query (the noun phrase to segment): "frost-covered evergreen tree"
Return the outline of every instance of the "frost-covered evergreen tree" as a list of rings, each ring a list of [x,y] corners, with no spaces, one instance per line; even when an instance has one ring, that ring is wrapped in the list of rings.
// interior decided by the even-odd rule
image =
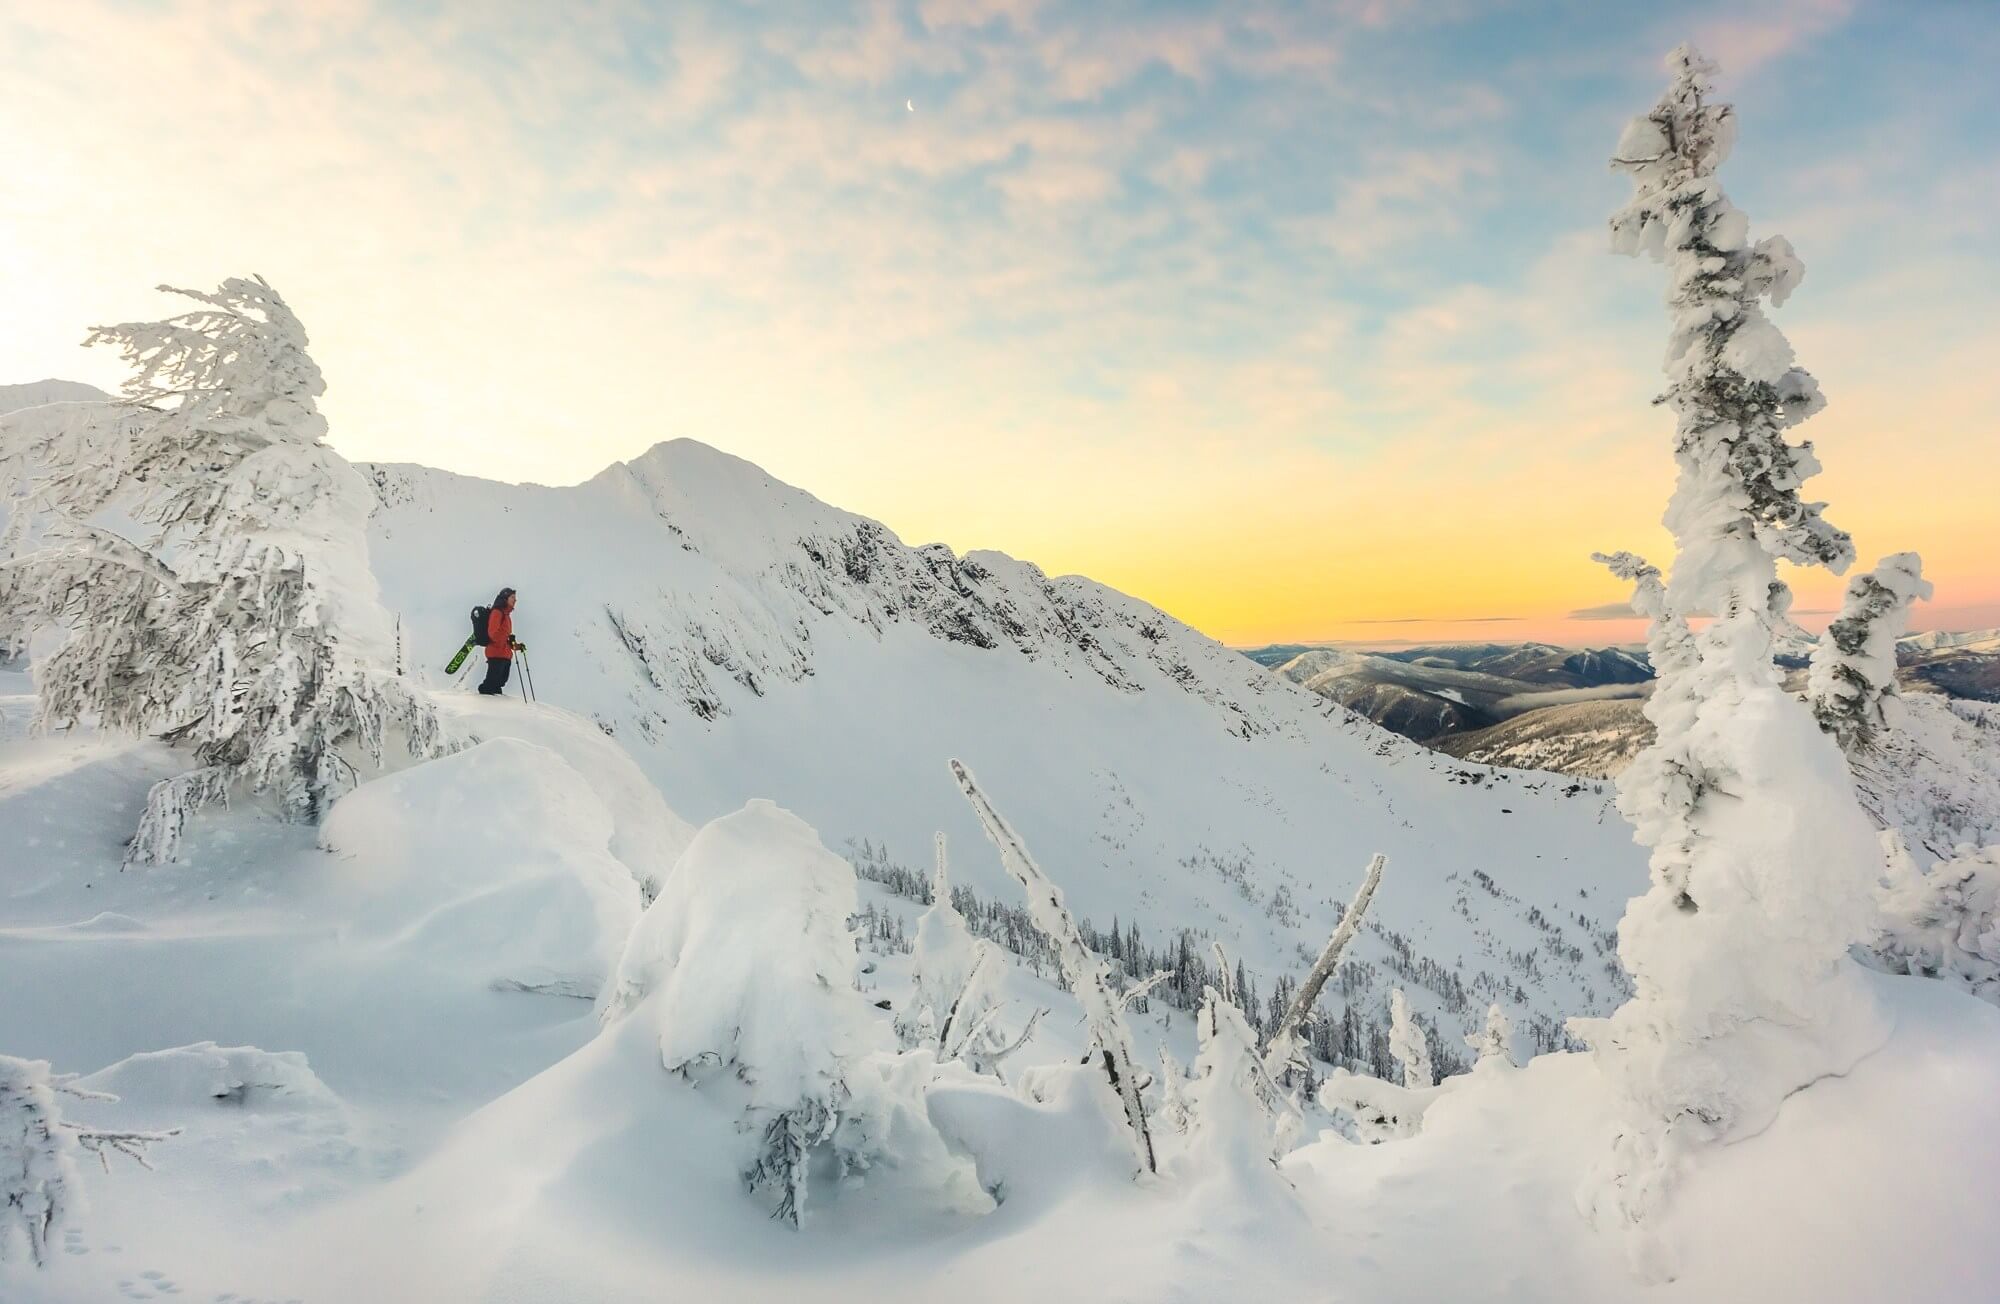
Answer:
[[[1511,1067],[1512,1022],[1499,1002],[1490,1003],[1485,1022],[1480,1032],[1465,1036],[1466,1044],[1476,1051],[1475,1068],[1490,1066]]]
[[[1197,1017],[1198,1052],[1185,1110],[1190,1123],[1189,1151],[1200,1165],[1228,1170],[1251,1165],[1268,1165],[1291,1144],[1301,1120],[1289,1096],[1265,1068],[1255,1034],[1240,1008],[1210,986]]]
[[[1619,806],[1651,853],[1652,889],[1631,905],[1620,926],[1620,952],[1637,994],[1610,1018],[1576,1023],[1630,1109],[1610,1162],[1583,1198],[1590,1209],[1624,1223],[1645,1216],[1688,1146],[1762,1126],[1791,1091],[1842,1069],[1879,1043],[1885,1024],[1846,954],[1872,922],[1873,838],[1838,750],[1803,706],[1783,691],[1773,659],[1773,630],[1786,624],[1789,592],[1776,575],[1777,560],[1845,570],[1853,547],[1799,491],[1817,467],[1809,445],[1788,443],[1785,432],[1823,406],[1820,393],[1762,307],[1784,302],[1803,270],[1783,238],[1750,242],[1746,217],[1731,205],[1714,176],[1736,135],[1734,111],[1710,99],[1713,66],[1685,46],[1669,58],[1672,83],[1656,108],[1627,127],[1612,164],[1633,180],[1633,200],[1611,220],[1614,249],[1665,263],[1671,324],[1663,401],[1676,415],[1677,485],[1664,519],[1678,547],[1670,581],[1629,553],[1605,560],[1636,585],[1635,606],[1650,616],[1657,686],[1645,709],[1657,738],[1619,778]],[[1689,616],[1713,617],[1697,632]]]
[[[898,1163],[912,1168],[927,1164],[949,1183],[951,1165],[906,1076],[896,1072],[891,1028],[856,989],[859,959],[849,920],[858,907],[853,866],[825,849],[811,827],[767,801],[753,801],[742,810],[703,827],[633,931],[606,997],[606,1022],[644,1015],[655,1028],[663,1067],[729,1104],[744,1137],[741,1177],[777,1218],[797,1226],[805,1216],[810,1173],[819,1155],[841,1173],[865,1169],[891,1131],[899,1137]]]
[[[932,904],[919,919],[911,953],[912,994],[893,1022],[900,1042],[906,1048],[938,1045],[940,1028],[949,1017],[982,959],[982,948],[992,945],[974,936],[952,902],[944,834],[936,836],[936,862],[931,886]]]
[[[1924,872],[1894,830],[1883,835],[1888,870],[1882,900],[1882,928],[1873,951],[1883,966],[1894,972],[1941,979],[2000,1006],[2000,845],[1977,849],[1966,844]]]
[[[996,1024],[1003,1004],[993,994],[1007,963],[999,947],[990,941],[975,937],[952,901],[945,836],[939,832],[935,843],[936,859],[930,908],[919,918],[912,951],[912,995],[893,1023],[904,1049],[929,1048],[940,1061],[958,1059],[977,1072],[1001,1076],[1001,1064],[1026,1044],[1046,1010],[1035,1011],[1011,1039]]]
[[[287,817],[312,820],[355,781],[358,763],[380,764],[392,736],[420,757],[446,747],[434,710],[393,676],[393,634],[369,569],[364,531],[373,496],[361,475],[321,442],[327,427],[315,404],[325,387],[298,319],[275,290],[259,278],[226,280],[214,293],[166,288],[198,305],[167,320],[98,328],[87,342],[115,346],[134,367],[122,419],[85,437],[61,428],[21,455],[28,472],[16,485],[15,525],[37,522],[49,546],[11,562],[14,621],[61,624],[69,640],[35,670],[44,726],[96,725],[165,738],[190,750],[199,767],[155,787],[130,852],[134,863],[174,859],[188,815],[236,790],[271,793]],[[137,544],[91,522],[113,507],[151,530],[151,538]]]
[[[1818,722],[1850,755],[1869,749],[1894,722],[1897,708],[1896,642],[1907,630],[1909,609],[1916,600],[1930,598],[1933,586],[1922,577],[1920,557],[1908,551],[1883,558],[1873,571],[1853,576],[1848,583],[1840,612],[1812,654],[1808,685],[1809,699]]]
[[[66,1095],[85,1100],[114,1101],[115,1097],[79,1088],[70,1077],[53,1074],[48,1063],[0,1055],[0,1263],[24,1250],[27,1261],[40,1266],[47,1259],[50,1237],[81,1200],[77,1156],[88,1151],[108,1165],[109,1152],[121,1153],[147,1168],[146,1149],[175,1133],[115,1131],[84,1126],[63,1120],[60,1097]]]
[[[1192,1121],[1191,1114],[1184,1088],[1184,1072],[1163,1043],[1159,1049],[1161,1065],[1161,1105],[1159,1116],[1171,1131],[1185,1134]]]
[[[30,1263],[43,1263],[52,1233],[65,1216],[76,1198],[76,1140],[63,1126],[48,1063],[0,1056],[0,1262],[8,1259],[22,1246]]]
[[[1390,1053],[1403,1070],[1404,1085],[1412,1090],[1433,1087],[1436,1082],[1429,1044],[1423,1030],[1416,1022],[1403,990],[1395,987],[1391,993],[1391,1011],[1392,1021],[1389,1042]]]

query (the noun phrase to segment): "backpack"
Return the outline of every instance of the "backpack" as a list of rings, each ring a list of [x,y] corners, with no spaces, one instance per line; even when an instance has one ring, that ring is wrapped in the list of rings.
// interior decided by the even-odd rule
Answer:
[[[476,606],[471,609],[470,615],[472,624],[472,645],[485,649],[489,641],[488,631],[491,608],[484,606]]]

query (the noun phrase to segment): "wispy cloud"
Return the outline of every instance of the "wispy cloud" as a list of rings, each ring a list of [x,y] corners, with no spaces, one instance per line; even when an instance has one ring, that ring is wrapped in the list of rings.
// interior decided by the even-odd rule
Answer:
[[[1836,517],[1881,550],[1915,545],[1957,592],[1992,572],[1986,509],[1919,485],[1923,460],[1870,451],[1911,424],[1960,486],[1993,479],[1991,356],[2000,336],[1971,293],[1997,266],[1982,219],[2000,197],[1992,123],[2000,117],[1977,24],[1887,24],[1866,6],[1792,0],[1748,12],[1719,0],[1666,5],[1641,36],[1616,6],[1248,0],[1236,5],[947,0],[711,7],[654,3],[435,5],[386,0],[71,0],[1,13],[0,135],[10,184],[0,196],[0,358],[10,370],[116,382],[113,360],[72,348],[86,325],[157,311],[148,286],[263,271],[300,307],[327,375],[335,443],[353,455],[424,460],[507,478],[575,479],[673,434],[709,438],[915,537],[999,546],[1131,588],[1222,634],[1403,621],[1408,610],[1520,611],[1523,628],[1614,592],[1586,555],[1608,545],[1662,552],[1657,505],[1672,467],[1654,410],[1661,332],[1656,271],[1606,257],[1599,220],[1619,194],[1602,161],[1621,119],[1652,100],[1662,49],[1692,29],[1729,61],[1730,85],[1768,95],[1737,156],[1761,231],[1792,235],[1813,271],[1784,320],[1834,401],[1816,424]],[[1927,75],[1891,85],[1880,70],[1897,54]],[[1885,108],[1863,123],[1826,120],[1848,102]],[[1858,512],[1892,492],[1922,510]]]

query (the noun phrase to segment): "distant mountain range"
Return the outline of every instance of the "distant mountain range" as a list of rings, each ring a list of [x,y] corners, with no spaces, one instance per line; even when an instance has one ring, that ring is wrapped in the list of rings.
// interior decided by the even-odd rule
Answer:
[[[1370,652],[1276,645],[1247,652],[1251,659],[1382,726],[1465,762],[1597,779],[1613,778],[1652,738],[1653,728],[1642,712],[1652,676],[1642,649],[1569,649],[1542,643],[1488,643]],[[1870,812],[1940,855],[1961,839],[1982,842],[2000,834],[2000,630],[1914,634],[1898,642],[1899,680],[1907,706],[1900,732],[1859,777]],[[1777,659],[1794,690],[1803,692],[1807,646],[1785,648]]]
[[[1283,676],[1404,736],[1423,743],[1484,729],[1527,712],[1564,704],[1642,697],[1653,674],[1642,650],[1621,648],[1575,649],[1540,643],[1421,646],[1382,653],[1311,647],[1280,658],[1281,647],[1254,650],[1246,654]]]

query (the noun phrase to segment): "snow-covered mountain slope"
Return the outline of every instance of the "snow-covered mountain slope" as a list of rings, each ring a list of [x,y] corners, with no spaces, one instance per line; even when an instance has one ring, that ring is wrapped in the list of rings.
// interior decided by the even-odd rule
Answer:
[[[1162,1175],[1137,1182],[1100,1079],[1076,1065],[1084,1030],[1070,997],[1014,966],[1005,979],[1011,1012],[1051,1009],[1012,1089],[944,1065],[924,1093],[927,1116],[1004,1199],[983,1209],[930,1184],[902,1156],[815,1188],[813,1218],[797,1233],[772,1220],[741,1187],[739,1123],[706,1091],[666,1071],[646,1021],[601,1022],[579,994],[631,923],[652,855],[672,856],[687,834],[613,742],[559,708],[446,697],[462,725],[487,743],[370,783],[342,801],[323,830],[266,823],[247,810],[214,816],[184,868],[122,875],[113,868],[132,799],[170,759],[152,744],[1,743],[0,833],[10,846],[47,845],[43,875],[0,874],[0,966],[9,976],[0,1045],[89,1073],[78,1085],[119,1099],[71,1101],[68,1117],[97,1128],[180,1131],[153,1149],[153,1171],[88,1169],[89,1211],[64,1225],[48,1265],[0,1264],[0,1297],[23,1304],[135,1298],[610,1302],[658,1293],[741,1300],[918,1300],[1319,1298],[1331,1281],[1371,1301],[1450,1297],[1468,1281],[1507,1283],[1507,1298],[1623,1300],[1980,1298],[1982,1219],[2000,1193],[1989,1104],[2000,1069],[2000,1013],[1933,981],[1870,977],[1896,1013],[1894,1040],[1844,1078],[1798,1095],[1773,1126],[1697,1170],[1658,1234],[1676,1249],[1675,1282],[1648,1282],[1628,1268],[1621,1243],[1578,1218],[1573,1195],[1617,1127],[1612,1096],[1587,1055],[1545,1056],[1520,1071],[1493,1064],[1438,1087],[1420,1135],[1368,1147],[1325,1131],[1270,1165],[1220,1172],[1164,1127]],[[1162,1045],[1186,1062],[1191,1029],[1157,1011],[1131,1019],[1147,1064]],[[905,1000],[908,956],[872,955],[863,998]],[[864,883],[870,907],[907,908]]]
[[[1855,764],[1855,777],[1863,805],[1882,827],[1898,829],[1913,846],[1939,858],[1961,843],[1983,845],[2000,839],[2000,708],[1990,703],[1950,699],[1936,692],[1904,692],[1895,725],[1872,752]],[[1478,731],[1432,740],[1437,750],[1470,763],[1563,774],[1596,781],[1615,777],[1654,736],[1640,700],[1577,703],[1539,708]]]
[[[1898,654],[1920,654],[1951,650],[1983,652],[2000,652],[2000,629],[1962,631],[1932,631],[1907,635],[1897,641]]]
[[[1897,644],[1898,680],[1956,698],[1987,702],[2000,702],[2000,635],[1991,630],[1948,634],[1931,634],[1901,641]]]
[[[1625,899],[1643,883],[1643,862],[1600,796],[1559,781],[1462,767],[1360,721],[1141,602],[1079,577],[1056,578],[1001,554],[906,547],[881,524],[836,509],[718,450],[680,440],[574,487],[509,486],[402,465],[369,468],[381,495],[369,546],[413,674],[442,685],[441,665],[466,636],[466,611],[505,585],[521,590],[516,628],[541,697],[587,716],[625,746],[678,812],[697,824],[763,795],[798,813],[878,876],[928,865],[933,830],[946,830],[965,863],[962,882],[996,903],[1016,902],[944,769],[948,756],[970,762],[1090,922],[1138,928],[1147,946],[1166,947],[1184,927],[1245,961],[1260,990],[1309,963],[1373,850],[1393,861],[1356,969],[1357,1003],[1379,1022],[1389,984],[1403,982],[1453,1045],[1497,993],[1553,1044],[1560,1016],[1604,1007],[1622,992],[1608,936]]]
[[[649,889],[749,866],[767,826],[824,838],[882,881],[926,860],[932,828],[949,830],[958,875],[1000,906],[1019,901],[943,772],[942,756],[964,755],[1082,912],[1163,945],[1182,926],[1206,930],[1262,978],[1302,969],[1372,849],[1394,858],[1355,959],[1322,1003],[1372,1010],[1390,982],[1415,992],[1440,1063],[1490,998],[1527,1017],[1516,1050],[1546,1044],[1554,1015],[1608,1003],[1607,924],[1641,876],[1623,825],[1589,786],[1456,765],[1365,724],[1129,598],[998,558],[918,550],[709,450],[682,445],[573,489],[520,488],[387,468],[370,543],[414,676],[435,681],[469,604],[511,583],[545,704],[476,698],[438,682],[437,699],[471,749],[376,777],[339,801],[321,829],[271,822],[252,804],[200,817],[180,867],[120,873],[120,844],[151,781],[187,762],[156,743],[79,737],[0,739],[0,844],[31,852],[0,863],[0,1049],[88,1073],[68,1116],[90,1127],[181,1131],[156,1145],[153,1172],[90,1173],[91,1213],[66,1225],[46,1268],[0,1267],[0,1295],[36,1304],[119,1297],[609,1301],[663,1290],[730,1299],[1315,1298],[1333,1281],[1367,1299],[1419,1300],[1494,1281],[1518,1298],[1712,1299],[1744,1286],[1841,1300],[1974,1291],[1979,1227],[2000,1170],[1986,1118],[2000,1065],[2000,1015],[1936,982],[1869,977],[1898,1015],[1890,1044],[1695,1175],[1659,1233],[1685,1249],[1676,1283],[1647,1285],[1576,1215],[1575,1192],[1616,1128],[1612,1094],[1586,1055],[1547,1055],[1520,1071],[1494,1061],[1429,1091],[1421,1132],[1377,1146],[1314,1130],[1280,1162],[1218,1163],[1211,1138],[1160,1127],[1160,1175],[1137,1181],[1115,1101],[1086,1064],[1080,1006],[1025,957],[996,979],[1010,1026],[1046,1008],[1008,1086],[914,1052],[869,1063],[917,1085],[874,1166],[813,1179],[812,1220],[794,1234],[743,1190],[744,1128],[719,1084],[670,1072],[655,1024],[588,1000],[630,956]],[[881,1026],[910,998],[910,900],[864,881],[859,992],[836,989]],[[1193,1055],[1192,1022],[1157,999],[1129,1016],[1141,1064]],[[22,716],[26,676],[0,671],[0,721]],[[741,836],[705,869],[692,849],[726,825]],[[750,931],[733,968],[791,940]],[[815,873],[833,888],[842,864],[817,851]],[[819,833],[761,801],[811,810]]]
[[[1534,684],[1576,688],[1645,682],[1654,676],[1642,648],[1575,648],[1536,642],[1519,643],[1447,644],[1420,646],[1381,652],[1381,657],[1406,663],[1479,672]]]
[[[1568,649],[1535,643],[1450,645],[1374,653],[1329,649],[1309,649],[1275,666],[1276,673],[1402,736],[1428,743],[1486,728],[1525,712],[1570,701],[1643,696],[1652,673],[1643,658],[1620,649]]]
[[[101,402],[111,397],[101,390],[85,383],[58,379],[48,379],[29,383],[0,385],[0,415],[24,409],[58,403],[83,402]]]
[[[1488,727],[1433,740],[1433,745],[1443,752],[1473,763],[1566,774],[1595,780],[1615,777],[1652,738],[1652,727],[1642,714],[1644,699],[1564,703],[1528,711]]]

